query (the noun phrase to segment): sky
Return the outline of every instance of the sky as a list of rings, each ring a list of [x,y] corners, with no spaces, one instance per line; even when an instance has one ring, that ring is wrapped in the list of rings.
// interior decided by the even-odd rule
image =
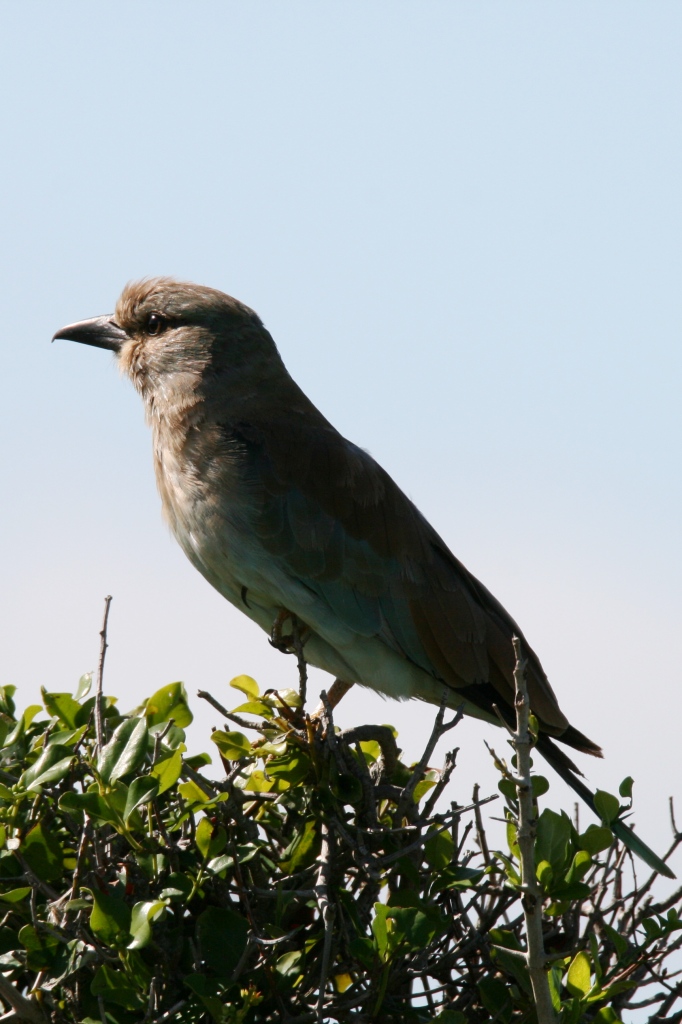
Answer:
[[[247,672],[264,687],[295,685],[295,662],[269,648],[265,635],[224,601],[190,566],[162,523],[141,404],[106,352],[49,339],[67,322],[112,311],[123,284],[145,275],[168,274],[225,290],[255,308],[273,334],[291,374],[337,428],[380,460],[463,561],[508,608],[539,655],[569,720],[605,747],[605,760],[580,759],[591,784],[614,792],[624,776],[634,775],[637,827],[661,851],[669,844],[668,796],[676,796],[682,823],[680,763],[682,583],[680,449],[682,202],[682,8],[679,3],[405,0],[158,2],[40,3],[0,4],[0,191],[2,551],[0,677],[18,686],[20,703],[35,702],[40,690],[73,691],[82,672],[96,667],[104,595],[113,594],[105,686],[128,709],[169,681],[184,680],[196,714],[191,749],[207,749],[216,714],[193,695],[202,687],[230,706],[240,703],[228,680]],[[435,711],[420,703],[396,704],[355,688],[338,707],[338,723],[392,722],[408,759],[418,758]],[[434,765],[453,744],[461,747],[451,797],[466,802],[475,781],[492,793],[497,782],[482,740],[505,752],[505,737],[492,727],[467,720],[440,742]],[[574,797],[554,780],[547,802],[571,810]],[[330,680],[312,673],[313,697]]]

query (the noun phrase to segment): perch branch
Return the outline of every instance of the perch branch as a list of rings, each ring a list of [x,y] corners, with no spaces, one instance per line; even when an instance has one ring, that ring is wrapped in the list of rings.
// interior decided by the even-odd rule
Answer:
[[[512,741],[517,757],[517,775],[515,780],[519,806],[518,842],[522,877],[522,901],[527,942],[527,952],[526,957],[539,1024],[554,1024],[555,1016],[551,997],[542,929],[543,893],[535,872],[535,851],[536,821],[533,800],[531,776],[531,756],[532,738],[529,728],[530,708],[527,684],[525,674],[526,662],[523,657],[519,638],[513,637],[513,643],[516,661],[514,670],[516,726]]]

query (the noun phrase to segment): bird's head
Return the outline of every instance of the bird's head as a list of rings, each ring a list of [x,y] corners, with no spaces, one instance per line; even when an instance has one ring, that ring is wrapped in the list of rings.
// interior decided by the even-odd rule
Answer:
[[[202,402],[229,402],[232,395],[242,400],[285,372],[273,340],[255,312],[237,300],[220,291],[163,277],[128,284],[120,296],[114,313],[71,324],[58,331],[52,340],[66,339],[113,351],[123,372],[128,375],[144,399],[151,417]]]

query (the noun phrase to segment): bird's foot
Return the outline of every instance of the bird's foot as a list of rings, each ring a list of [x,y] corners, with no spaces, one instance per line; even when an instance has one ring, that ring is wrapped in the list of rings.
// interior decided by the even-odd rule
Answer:
[[[269,643],[276,649],[282,653],[289,654],[297,654],[299,645],[302,648],[310,637],[311,633],[310,629],[298,620],[296,616],[286,609],[281,608],[272,626]],[[291,633],[284,633],[284,626],[287,621],[291,621]]]
[[[330,688],[327,694],[327,699],[329,706],[333,709],[353,686],[355,682],[347,682],[337,678]],[[323,703],[320,703],[311,716],[312,719],[318,719],[324,714],[325,708]]]

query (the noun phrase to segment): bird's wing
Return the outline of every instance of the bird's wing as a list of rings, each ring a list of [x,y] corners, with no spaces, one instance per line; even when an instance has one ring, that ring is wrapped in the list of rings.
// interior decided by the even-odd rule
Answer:
[[[514,697],[512,635],[523,636],[517,625],[490,592],[466,570],[403,492],[369,454],[344,439],[323,418],[311,425],[305,418],[290,417],[258,426],[251,423],[231,424],[230,433],[241,444],[257,507],[255,528],[265,549],[291,574],[320,596],[344,624],[363,636],[375,636],[435,678],[462,692],[462,696],[490,714],[493,703],[510,715]],[[598,748],[570,727],[534,652],[524,641],[531,706],[545,730],[570,742],[572,733],[580,740],[571,744],[596,753]]]

